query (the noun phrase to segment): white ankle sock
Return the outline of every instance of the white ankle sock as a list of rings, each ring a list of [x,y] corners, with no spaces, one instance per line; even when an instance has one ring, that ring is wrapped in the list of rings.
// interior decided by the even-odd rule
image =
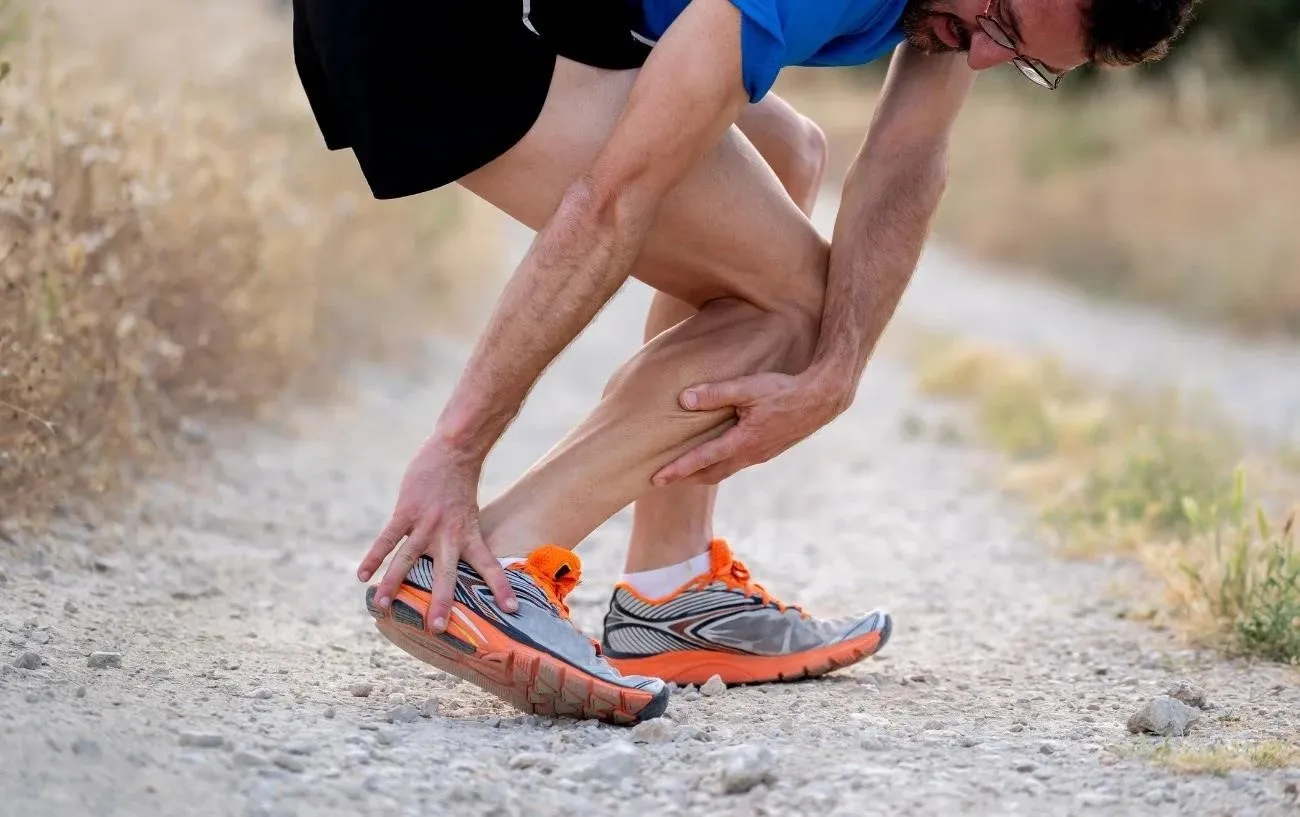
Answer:
[[[710,554],[706,552],[680,563],[651,570],[623,574],[622,580],[642,595],[650,599],[657,599],[669,594],[688,581],[709,570],[710,564]]]

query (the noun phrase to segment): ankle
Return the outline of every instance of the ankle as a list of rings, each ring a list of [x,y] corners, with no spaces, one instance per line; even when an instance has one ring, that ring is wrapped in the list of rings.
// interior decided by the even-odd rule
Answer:
[[[710,566],[710,554],[706,551],[683,561],[670,565],[632,572],[625,572],[621,580],[645,598],[654,599],[669,595],[686,583],[708,571]]]

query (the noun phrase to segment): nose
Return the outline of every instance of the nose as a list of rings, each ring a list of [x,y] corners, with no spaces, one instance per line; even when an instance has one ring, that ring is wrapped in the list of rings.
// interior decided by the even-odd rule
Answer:
[[[1014,59],[1016,55],[1014,51],[1000,45],[978,28],[971,35],[970,46],[968,54],[968,64],[971,69],[977,71],[984,70],[1004,64]]]

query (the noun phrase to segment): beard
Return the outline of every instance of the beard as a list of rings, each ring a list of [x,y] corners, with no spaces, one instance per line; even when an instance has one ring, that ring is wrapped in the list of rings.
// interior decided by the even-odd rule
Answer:
[[[935,16],[951,17],[950,13],[940,8],[947,0],[907,0],[900,22],[901,28],[908,43],[924,53],[937,54],[969,50],[969,35],[963,26],[958,26],[958,36],[962,46],[955,49],[938,38],[934,32]]]

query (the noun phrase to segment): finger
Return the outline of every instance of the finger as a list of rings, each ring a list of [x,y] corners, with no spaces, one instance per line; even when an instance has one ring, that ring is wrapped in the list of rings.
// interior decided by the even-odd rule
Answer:
[[[698,471],[681,480],[681,484],[704,485],[717,485],[741,470],[746,466],[734,459],[729,459]]]
[[[661,487],[683,479],[723,460],[736,455],[747,440],[746,433],[738,426],[734,426],[723,434],[690,450],[657,472],[652,479],[654,485]]]
[[[489,550],[479,537],[474,536],[475,542],[463,557],[484,579],[491,589],[498,606],[512,614],[518,610],[518,602],[505,571],[500,562]]]
[[[397,549],[387,570],[377,586],[376,597],[379,608],[388,609],[397,590],[426,549],[428,541],[428,531],[422,528],[411,533],[401,547]]]
[[[357,573],[358,579],[363,582],[369,581],[374,573],[406,534],[410,532],[410,524],[408,518],[403,514],[395,514],[376,539],[359,565]]]
[[[749,403],[754,400],[764,380],[761,376],[751,375],[723,382],[698,384],[685,389],[680,396],[680,404],[684,409],[696,411],[715,410]]]
[[[445,528],[439,531],[438,555],[435,559],[434,578],[431,601],[426,619],[426,626],[432,633],[442,633],[446,628],[446,623],[451,609],[457,575],[460,550],[458,538]]]

